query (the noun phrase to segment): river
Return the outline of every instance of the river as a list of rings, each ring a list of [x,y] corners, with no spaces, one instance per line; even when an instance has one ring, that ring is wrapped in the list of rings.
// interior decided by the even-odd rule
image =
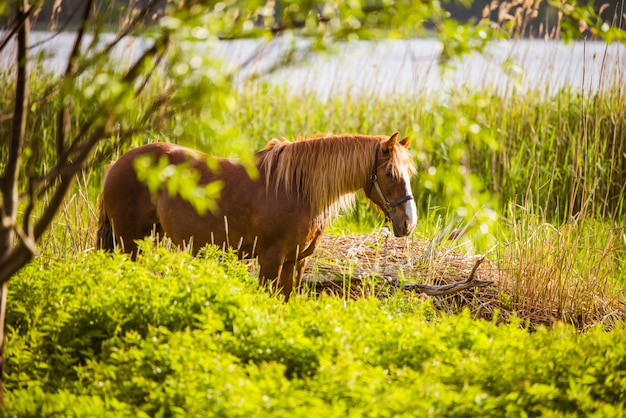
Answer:
[[[463,86],[471,90],[488,90],[497,94],[522,94],[532,90],[549,96],[564,87],[587,92],[593,92],[613,84],[626,85],[626,47],[616,43],[608,45],[602,42],[576,42],[568,44],[562,42],[537,40],[497,41],[491,43],[483,54],[475,53],[452,62],[450,68],[443,72],[437,62],[441,46],[437,41],[429,39],[414,39],[372,42],[362,41],[339,45],[335,54],[313,54],[307,62],[285,68],[264,78],[272,83],[283,85],[295,94],[314,92],[321,98],[340,97],[357,94],[374,95],[399,95],[417,96],[427,93],[453,93]],[[230,69],[244,62],[249,62],[239,78],[245,78],[256,72],[265,70],[284,47],[281,40],[266,45],[260,40],[217,41],[204,50],[225,61]],[[72,33],[62,33],[52,38],[51,33],[34,31],[31,35],[32,54],[44,57],[46,69],[57,73],[62,72],[74,38]],[[133,60],[150,43],[140,39],[130,39],[115,50],[115,56],[123,60]],[[8,69],[13,55],[5,52],[0,58],[0,68]]]

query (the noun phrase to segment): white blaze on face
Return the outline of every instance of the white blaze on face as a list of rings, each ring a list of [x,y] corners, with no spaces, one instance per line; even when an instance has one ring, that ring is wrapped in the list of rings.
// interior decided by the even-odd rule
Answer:
[[[412,199],[407,201],[405,207],[405,212],[407,219],[407,228],[410,232],[415,228],[417,220],[417,213],[415,201],[416,200]],[[404,178],[406,190],[406,196],[413,196],[411,187],[410,178],[408,173],[404,173]]]

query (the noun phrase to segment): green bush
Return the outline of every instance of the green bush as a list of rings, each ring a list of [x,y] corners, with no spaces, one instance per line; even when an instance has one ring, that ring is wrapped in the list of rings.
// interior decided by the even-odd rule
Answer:
[[[6,377],[5,416],[377,416],[410,415],[462,416],[623,415],[626,401],[626,330],[617,328],[609,332],[597,328],[580,334],[565,324],[529,333],[517,322],[506,325],[474,320],[467,314],[434,316],[428,304],[407,309],[402,294],[383,302],[372,298],[349,302],[330,297],[295,296],[287,305],[259,290],[245,268],[232,257],[211,249],[199,257],[149,248],[136,263],[121,255],[90,254],[65,263],[38,259],[10,283]]]
[[[72,262],[41,261],[30,265],[9,286],[7,321],[8,334],[15,349],[7,351],[7,367],[16,367],[21,373],[8,376],[7,381],[20,385],[41,383],[45,376],[56,375],[53,385],[58,385],[59,379],[74,379],[76,373],[72,366],[101,355],[112,340],[133,331],[143,339],[152,327],[163,327],[173,332],[200,326],[200,315],[202,327],[212,326],[215,330],[231,329],[234,316],[244,299],[236,294],[243,286],[241,277],[248,274],[244,267],[232,262],[228,272],[217,264],[217,257],[228,257],[214,252],[205,260],[183,255],[174,256],[162,248],[154,252],[150,251],[135,263],[120,255],[114,257],[101,253],[83,256]],[[219,314],[213,322],[207,320],[208,316],[203,314],[213,303],[218,307],[213,310]]]

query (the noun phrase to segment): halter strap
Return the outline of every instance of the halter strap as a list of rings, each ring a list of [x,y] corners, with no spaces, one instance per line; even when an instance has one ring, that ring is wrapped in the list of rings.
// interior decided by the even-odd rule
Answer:
[[[366,195],[371,198],[372,187],[376,187],[375,188],[382,200],[383,204],[383,210],[386,218],[389,218],[389,214],[392,209],[397,206],[408,201],[413,200],[413,195],[407,195],[391,202],[387,200],[379,184],[377,178],[378,158],[378,154],[381,149],[380,143],[376,150],[375,155],[375,159],[374,164],[371,176],[368,185],[368,191]]]

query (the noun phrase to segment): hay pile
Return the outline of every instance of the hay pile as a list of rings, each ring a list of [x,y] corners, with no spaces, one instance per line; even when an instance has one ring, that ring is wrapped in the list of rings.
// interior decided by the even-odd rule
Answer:
[[[529,326],[549,325],[557,321],[569,322],[582,329],[599,322],[608,328],[624,320],[624,301],[600,301],[594,305],[593,310],[582,312],[562,312],[552,306],[542,306],[539,300],[529,305],[516,285],[517,280],[506,273],[497,261],[486,259],[481,263],[481,257],[470,257],[437,241],[419,240],[413,237],[397,239],[384,229],[368,235],[348,236],[325,236],[309,262],[306,277],[309,286],[318,294],[324,293],[354,299],[364,297],[389,297],[399,291],[404,292],[411,298],[427,298],[418,290],[421,285],[441,286],[466,281],[475,267],[475,278],[481,281],[490,281],[489,286],[473,287],[445,296],[432,296],[434,306],[448,313],[455,313],[467,307],[476,318],[491,319],[497,310],[499,321],[508,321],[513,314],[527,321]]]

